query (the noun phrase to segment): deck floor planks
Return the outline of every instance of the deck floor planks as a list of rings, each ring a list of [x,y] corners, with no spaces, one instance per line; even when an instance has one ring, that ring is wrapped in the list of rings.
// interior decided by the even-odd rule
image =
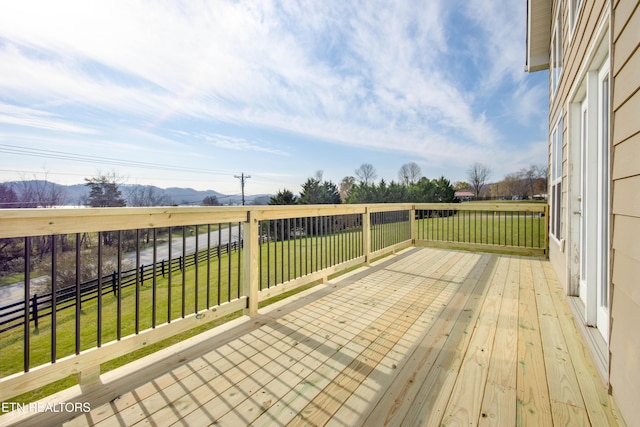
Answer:
[[[382,331],[381,326],[389,324],[389,321],[383,319],[384,324],[378,323],[380,319],[370,326],[364,331],[365,333],[357,337],[358,342],[363,342],[369,345],[374,342],[375,336],[371,333],[381,333]],[[432,261],[427,271],[438,269],[444,264],[446,265],[451,260],[455,258],[455,255],[451,254],[447,256],[440,256],[431,260]],[[416,263],[414,259],[414,262],[408,264],[405,268],[409,271],[415,271],[416,268],[421,262]],[[402,283],[406,281],[407,277],[404,273],[396,277],[401,281],[397,284],[403,287]],[[396,311],[396,315],[397,317],[400,313]],[[387,282],[384,286],[390,286]],[[393,269],[396,270],[397,266],[394,266]],[[269,414],[265,416],[270,416],[273,414]]]
[[[425,248],[413,248],[344,279],[307,293],[303,305],[280,304],[245,323],[226,338],[214,338],[198,343],[201,353],[185,352],[189,358],[157,363],[165,370],[148,370],[148,379],[132,377],[118,384],[125,384],[118,398],[100,405],[64,425],[213,425],[262,425],[311,424],[338,426],[379,425],[455,425],[460,421],[467,425],[624,425],[599,378],[550,263],[539,259]],[[27,425],[48,425],[46,413],[30,420]]]
[[[190,375],[186,376],[179,381],[175,378],[171,385],[161,388],[154,394],[119,412],[119,417],[131,425],[144,419],[154,419],[162,415],[168,420],[166,411],[178,417],[188,409],[202,403],[198,398],[204,388],[209,395],[213,389],[218,392],[224,391],[254,372],[260,367],[253,357],[265,351],[273,351],[280,347],[287,347],[286,336],[272,332],[274,334],[265,334],[262,340],[254,340],[254,344],[248,344],[246,336],[207,354],[207,364],[198,369],[193,369]],[[239,353],[244,355],[244,361],[238,365]],[[114,420],[106,419],[103,425],[109,425]]]
[[[516,423],[516,405],[517,397],[516,393],[517,363],[518,316],[519,298],[519,260],[512,257],[504,257],[508,259],[507,270],[507,276],[503,294],[494,342],[494,349],[490,363],[479,422],[479,426],[501,426],[510,427]]]
[[[517,397],[518,395],[517,421],[518,425],[529,426],[548,426],[552,425],[551,411],[544,358],[543,354],[534,284],[530,262],[522,262],[520,272],[519,328],[518,341]]]
[[[369,408],[377,406],[381,400],[386,401],[393,400],[390,388],[409,359],[419,348],[420,342],[425,334],[431,330],[442,310],[455,295],[469,273],[472,257],[465,256],[457,259],[452,267],[439,280],[440,285],[432,284],[429,291],[433,296],[432,303],[418,316],[405,335],[378,365],[378,369],[374,370],[336,413],[333,419],[328,421],[327,426],[342,425],[356,426],[362,422],[362,413],[366,413]]]
[[[479,421],[483,397],[491,358],[494,352],[499,353],[504,350],[500,348],[494,349],[494,341],[505,284],[507,280],[508,266],[509,262],[507,258],[500,258],[496,266],[496,270],[491,280],[467,349],[454,387],[445,410],[445,415],[442,421],[442,425],[477,425]]]
[[[540,262],[533,262],[532,269],[533,276],[536,287],[536,297],[538,308],[540,331],[542,339],[543,350],[548,381],[549,393],[554,424],[561,425],[583,425],[588,419],[583,400],[572,363],[553,301],[552,296],[548,287]]]
[[[447,307],[456,311],[457,315],[452,318],[451,329],[442,345],[438,350],[438,355],[433,365],[422,379],[418,392],[402,420],[393,421],[390,425],[428,425],[439,426],[444,415],[444,411],[453,388],[476,322],[489,283],[495,271],[496,257],[492,255],[487,255],[489,262],[481,266],[480,276],[470,275],[471,288],[467,298],[459,301],[463,307],[455,306]]]
[[[259,418],[254,421],[254,425],[271,425],[275,419],[284,424],[296,416],[328,385],[346,368],[357,359],[358,354],[350,355],[346,357],[341,347],[337,346],[330,358],[331,363],[316,370],[297,384],[293,384],[293,389],[285,394],[278,402]],[[372,311],[376,312],[379,321],[364,328],[358,335],[353,338],[357,343],[364,345],[366,349],[375,344],[375,352],[387,352],[388,348],[382,346],[376,342],[376,338],[391,325],[392,321],[384,317],[384,313],[393,309],[385,304],[375,305]],[[399,294],[395,288],[388,284],[386,289],[393,290],[394,297]],[[404,292],[402,299],[413,297]],[[354,362],[361,366],[362,360]],[[338,403],[333,398],[330,403]],[[336,360],[342,363],[335,364]]]
[[[553,296],[553,300],[561,327],[561,330],[568,348],[589,420],[591,426],[625,426],[624,422],[617,411],[611,397],[607,393],[602,384],[580,331],[578,331],[573,315],[555,274],[550,263],[542,263],[542,267],[547,284]]]
[[[336,360],[343,359],[343,355],[339,353],[342,349],[343,344],[339,342],[332,355],[328,359],[331,363],[326,367],[322,367],[318,372],[311,372],[310,377],[302,378],[299,384],[307,393],[290,393],[292,400],[286,398],[275,402],[273,406],[279,413],[273,415],[274,409],[271,409],[259,419],[254,421],[255,425],[260,425],[261,419],[265,419],[267,424],[273,423],[274,418],[284,423],[286,419],[285,412],[292,415],[291,407],[303,403],[308,404],[309,398],[314,393],[318,393],[319,385],[325,381],[334,377],[336,371],[341,371],[349,365],[336,365]],[[384,280],[399,281],[393,286],[389,286],[385,288],[388,294],[378,292],[372,297],[361,299],[360,309],[368,313],[369,322],[374,322],[377,318],[370,313],[377,313],[378,318],[386,311],[393,311],[395,306],[394,299],[400,300],[411,297],[408,293],[409,287],[402,285],[400,276],[396,273],[391,274],[385,273]],[[370,345],[381,332],[392,324],[391,320],[379,320],[375,322],[375,327],[368,323],[363,325],[358,335],[349,338],[355,341],[360,345]],[[337,329],[332,332],[337,333],[342,329],[350,327],[348,322],[343,322],[340,328],[334,325]],[[356,311],[350,314],[360,319],[364,313]],[[352,363],[357,354],[349,356],[348,360]],[[386,347],[381,354],[386,354],[388,349]],[[397,317],[399,313],[395,312],[392,317]],[[332,398],[333,404],[339,401]],[[311,383],[316,387],[307,387]],[[229,421],[224,418],[220,421]],[[320,371],[321,375],[317,376]],[[323,372],[328,370],[331,372]]]
[[[270,382],[264,382],[270,386],[279,385],[278,389],[284,389],[289,387],[295,381],[303,381],[307,374],[311,374],[322,364],[328,363],[329,368],[336,369],[330,365],[338,363],[340,358],[336,357],[336,353],[355,336],[358,329],[354,330],[353,323],[344,322],[346,327],[353,331],[346,336],[335,339],[341,333],[342,329],[333,327],[329,325],[335,318],[335,316],[323,319],[314,317],[310,318],[308,324],[311,329],[304,329],[304,332],[300,333],[302,339],[306,335],[314,337],[311,341],[317,344],[308,349],[311,350],[301,359],[297,366],[292,367],[283,375],[286,375],[291,372],[296,372],[296,369],[301,368],[295,377],[290,377],[287,382],[277,381],[273,384]],[[317,348],[324,346],[324,354],[320,351],[320,355],[313,353]],[[313,325],[314,323],[319,324],[319,328],[316,330]],[[222,417],[221,420],[225,419],[223,413],[217,415]],[[274,396],[278,396],[278,391],[274,390]],[[234,408],[233,412],[237,413],[239,408]],[[366,324],[362,324],[359,329],[366,327]],[[261,401],[263,406],[268,399]],[[356,346],[359,344],[355,343],[350,346]],[[234,416],[230,414],[227,419]],[[263,389],[256,393],[262,393]],[[366,294],[365,297],[370,298]],[[254,415],[259,415],[259,412]]]
[[[444,300],[436,302],[437,314],[434,324],[423,333],[416,348],[409,354],[386,390],[371,407],[371,411],[366,417],[362,417],[355,425],[399,425],[412,407],[420,391],[421,387],[444,347],[453,328],[455,318],[462,316],[467,317],[463,310],[480,278],[484,272],[490,259],[487,255],[468,254],[465,257],[464,270],[467,274],[455,293]]]
[[[390,322],[385,330],[375,338],[369,346],[329,385],[311,402],[302,410],[297,420],[290,425],[305,425],[309,423],[315,425],[323,425],[329,421],[355,391],[376,369],[385,356],[393,350],[415,322],[432,304],[435,299],[446,287],[446,281],[442,280],[461,257],[456,256],[444,263],[426,279],[418,277],[409,280],[415,282],[415,291],[408,295],[408,299],[397,304],[385,314],[389,316]],[[378,351],[381,346],[384,350]],[[335,417],[343,422],[342,418]]]

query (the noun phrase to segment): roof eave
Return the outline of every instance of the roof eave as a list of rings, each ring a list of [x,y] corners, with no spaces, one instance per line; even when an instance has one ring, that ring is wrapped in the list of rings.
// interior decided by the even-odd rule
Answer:
[[[549,69],[551,29],[551,0],[527,0],[527,31],[526,60],[525,71],[532,72]]]

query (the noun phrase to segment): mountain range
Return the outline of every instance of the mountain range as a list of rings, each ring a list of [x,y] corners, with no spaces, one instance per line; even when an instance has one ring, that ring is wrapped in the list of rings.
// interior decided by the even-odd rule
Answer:
[[[190,188],[173,187],[164,189],[156,186],[132,184],[123,184],[119,186],[123,198],[127,201],[127,205],[131,205],[130,201],[134,194],[140,194],[153,195],[153,199],[161,199],[163,205],[201,205],[205,197],[216,197],[221,205],[240,205],[242,201],[242,195],[227,195],[211,190],[197,190]],[[42,180],[27,180],[25,181],[11,181],[2,183],[15,191],[19,199],[23,200],[22,195],[26,192],[33,192],[53,194],[59,195],[59,201],[55,204],[65,206],[80,206],[85,205],[89,192],[89,187],[83,184],[64,185]],[[265,194],[245,195],[245,205],[267,204],[271,195]]]

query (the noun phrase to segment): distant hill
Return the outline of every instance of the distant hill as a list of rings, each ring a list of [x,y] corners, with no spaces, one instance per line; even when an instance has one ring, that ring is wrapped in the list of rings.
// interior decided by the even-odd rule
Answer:
[[[122,184],[120,188],[123,198],[128,201],[137,193],[153,194],[155,198],[161,198],[166,201],[165,205],[200,205],[205,197],[215,196],[222,205],[240,205],[242,199],[240,195],[227,195],[211,190],[204,191],[187,188],[174,187],[163,189],[155,186],[132,184]],[[2,183],[14,190],[21,200],[24,192],[35,191],[39,193],[56,194],[59,205],[68,206],[74,206],[85,205],[89,192],[89,188],[83,184],[67,185],[62,185],[42,180],[29,180],[27,181],[13,181]],[[267,204],[271,195],[266,194],[245,196],[246,205],[257,204]]]

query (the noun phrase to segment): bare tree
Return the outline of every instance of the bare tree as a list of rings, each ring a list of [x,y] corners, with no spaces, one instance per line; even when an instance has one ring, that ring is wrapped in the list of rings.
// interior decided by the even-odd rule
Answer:
[[[402,184],[407,185],[415,183],[422,177],[421,170],[418,164],[414,162],[411,162],[406,164],[402,165],[398,173],[399,180]]]
[[[201,204],[203,205],[201,206],[221,206],[220,202],[216,196],[212,195],[213,196],[206,196],[203,200]]]
[[[532,166],[535,168],[535,178],[533,186],[533,195],[539,195],[547,193],[547,185],[548,169],[548,165],[545,164],[543,165]]]
[[[342,201],[345,203],[351,189],[352,189],[356,182],[355,177],[351,176],[347,176],[342,179],[342,180],[339,185],[339,193]]]
[[[63,187],[47,180],[47,172],[45,171],[43,180],[39,179],[34,175],[31,180],[22,175],[18,189],[19,197],[22,207],[34,208],[41,207],[51,207],[63,205],[65,201],[65,196]]]
[[[483,188],[486,184],[491,174],[491,170],[485,165],[480,163],[475,163],[467,170],[467,176],[470,183],[474,191],[477,200]]]
[[[368,163],[363,163],[359,168],[355,170],[355,174],[361,184],[372,184],[377,177],[376,170],[374,166]]]
[[[157,188],[152,186],[141,186],[135,185],[133,186],[127,186],[124,190],[128,192],[127,199],[127,206],[141,207],[154,206],[167,206],[172,204],[171,198],[157,190]]]
[[[525,177],[524,170],[519,172],[506,175],[503,181],[503,188],[505,193],[509,196],[514,197],[512,196],[526,197],[528,190],[528,183]]]

